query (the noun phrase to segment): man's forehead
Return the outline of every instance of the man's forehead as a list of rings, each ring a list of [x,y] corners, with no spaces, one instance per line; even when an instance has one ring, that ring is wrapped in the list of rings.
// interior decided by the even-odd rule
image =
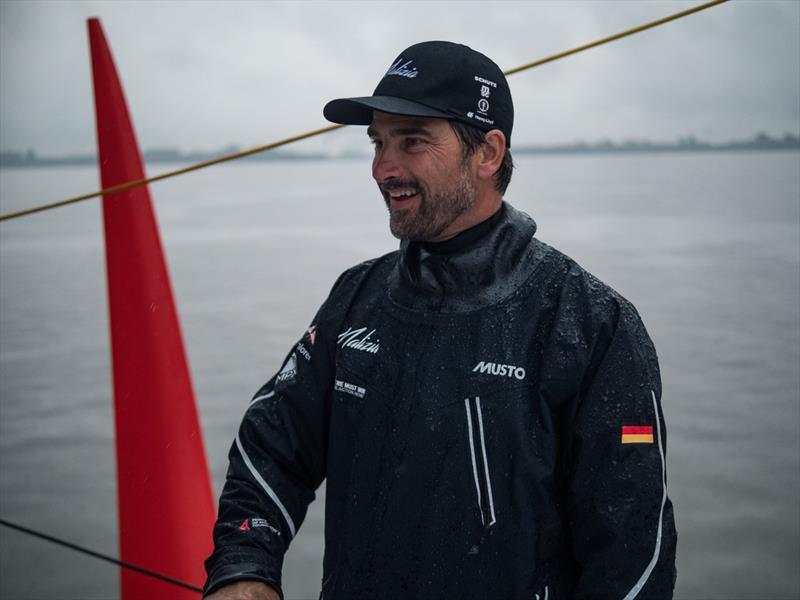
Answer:
[[[427,132],[434,134],[447,127],[447,120],[438,118],[420,117],[390,114],[378,111],[373,111],[373,119],[367,130],[367,134],[371,136],[377,134],[388,135],[412,131]]]

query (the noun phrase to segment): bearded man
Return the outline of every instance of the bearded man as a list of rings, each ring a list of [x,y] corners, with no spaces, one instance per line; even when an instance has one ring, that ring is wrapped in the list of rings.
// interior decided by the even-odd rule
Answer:
[[[278,599],[283,556],[321,482],[327,480],[324,574],[321,598],[328,600],[487,600],[586,598],[671,598],[675,577],[675,528],[666,488],[665,427],[660,405],[661,387],[656,353],[634,306],[561,253],[534,238],[535,222],[502,200],[511,176],[512,99],[505,77],[493,61],[466,46],[445,42],[425,42],[406,49],[392,64],[371,96],[334,100],[323,111],[334,122],[364,125],[375,148],[372,173],[389,211],[391,232],[401,240],[400,250],[346,270],[279,372],[253,397],[230,453],[230,466],[214,532],[215,550],[207,562],[206,593],[215,600]]]

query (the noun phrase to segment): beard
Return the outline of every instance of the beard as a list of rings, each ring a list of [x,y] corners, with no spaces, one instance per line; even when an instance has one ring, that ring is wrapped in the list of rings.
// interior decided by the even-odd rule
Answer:
[[[422,241],[436,241],[449,226],[460,216],[469,210],[475,202],[476,192],[465,161],[461,166],[457,181],[448,189],[430,192],[417,180],[407,180],[387,182],[380,187],[390,214],[390,229],[393,236],[401,240]],[[392,209],[389,202],[388,190],[402,188],[412,188],[418,190],[420,197],[416,207]]]

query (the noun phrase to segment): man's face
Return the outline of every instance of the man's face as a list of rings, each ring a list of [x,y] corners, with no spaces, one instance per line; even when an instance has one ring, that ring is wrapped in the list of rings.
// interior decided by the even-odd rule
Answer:
[[[470,160],[463,158],[461,143],[447,121],[442,119],[397,116],[376,111],[367,132],[375,147],[372,172],[389,210],[391,232],[396,238],[420,241],[442,241],[460,232],[457,220],[475,205],[475,177]]]

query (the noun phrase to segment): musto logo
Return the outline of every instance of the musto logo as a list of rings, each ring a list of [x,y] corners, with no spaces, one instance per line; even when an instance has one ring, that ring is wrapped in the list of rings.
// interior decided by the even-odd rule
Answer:
[[[487,374],[503,377],[514,377],[519,380],[523,380],[526,376],[526,372],[524,368],[511,365],[481,361],[474,367],[473,372],[477,372]]]

